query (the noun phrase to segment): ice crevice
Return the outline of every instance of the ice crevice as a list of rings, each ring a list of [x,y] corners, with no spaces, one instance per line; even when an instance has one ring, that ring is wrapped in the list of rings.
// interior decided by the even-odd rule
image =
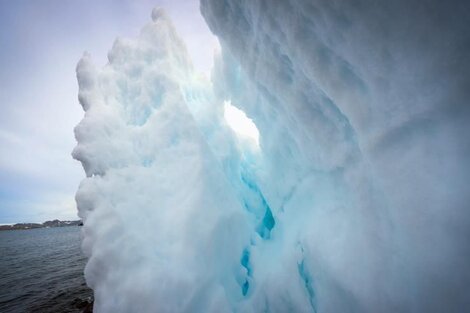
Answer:
[[[300,276],[304,283],[305,289],[308,294],[309,301],[313,312],[317,312],[315,304],[315,292],[313,288],[313,279],[308,271],[308,269],[306,265],[305,264],[306,262],[304,254],[304,250],[303,246],[299,243],[299,248],[301,252],[301,260],[298,264],[298,272]]]

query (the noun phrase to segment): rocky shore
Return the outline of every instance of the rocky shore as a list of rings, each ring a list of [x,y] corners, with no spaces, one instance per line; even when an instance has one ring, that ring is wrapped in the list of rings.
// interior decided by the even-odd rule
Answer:
[[[0,225],[0,231],[9,230],[23,230],[39,228],[65,227],[70,226],[82,226],[83,224],[81,220],[69,221],[61,221],[56,219],[51,221],[47,221],[43,223],[19,223],[11,225]]]

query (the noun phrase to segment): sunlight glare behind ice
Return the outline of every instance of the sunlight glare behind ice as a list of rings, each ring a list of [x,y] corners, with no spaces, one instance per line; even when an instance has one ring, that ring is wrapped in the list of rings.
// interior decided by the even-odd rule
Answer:
[[[259,132],[256,126],[252,120],[246,116],[246,114],[241,110],[232,105],[229,100],[224,103],[224,117],[228,124],[237,134],[242,136],[247,137],[255,141],[258,146],[259,144]]]

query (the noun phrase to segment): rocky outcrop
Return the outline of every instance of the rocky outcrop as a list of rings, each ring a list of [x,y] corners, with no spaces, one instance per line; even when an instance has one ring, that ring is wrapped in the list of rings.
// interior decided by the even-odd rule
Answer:
[[[9,225],[0,225],[0,231],[5,230],[23,230],[39,228],[63,227],[70,226],[82,226],[83,224],[81,220],[69,221],[61,221],[56,219],[51,221],[47,221],[43,223],[20,223]]]

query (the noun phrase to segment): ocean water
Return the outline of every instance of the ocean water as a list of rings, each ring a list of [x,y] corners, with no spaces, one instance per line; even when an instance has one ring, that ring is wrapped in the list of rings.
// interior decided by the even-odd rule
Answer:
[[[76,226],[56,228],[46,228],[27,230],[0,231],[0,312],[4,313],[11,312],[82,312],[86,301],[91,301],[93,293],[86,285],[83,275],[86,259],[80,249],[80,227]]]

